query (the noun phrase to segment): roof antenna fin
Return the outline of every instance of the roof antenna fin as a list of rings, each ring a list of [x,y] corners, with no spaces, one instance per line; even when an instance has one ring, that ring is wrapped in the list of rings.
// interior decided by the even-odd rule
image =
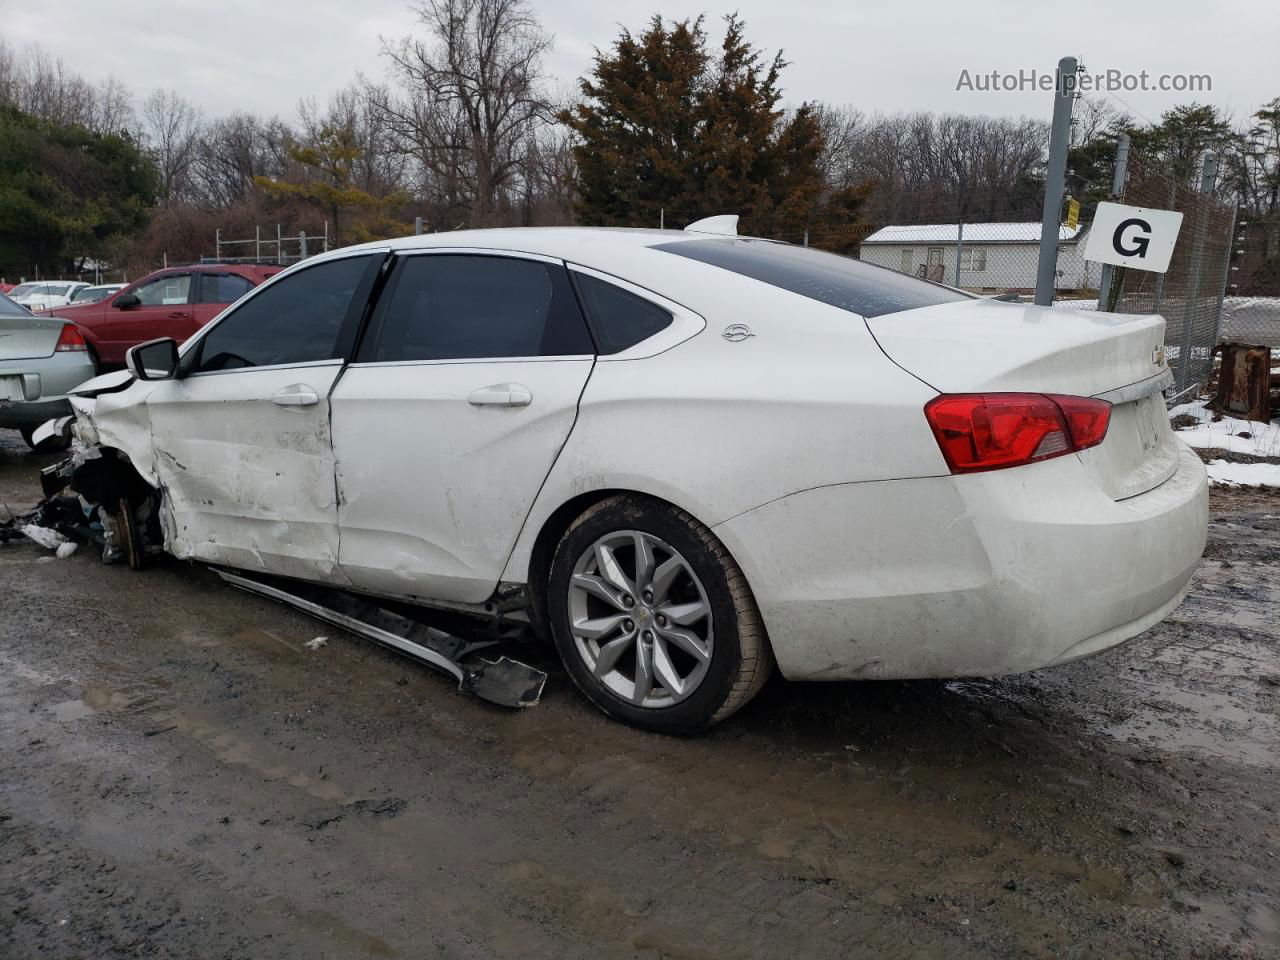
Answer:
[[[683,228],[687,232],[702,233],[729,236],[737,236],[738,215],[720,215],[701,219]]]

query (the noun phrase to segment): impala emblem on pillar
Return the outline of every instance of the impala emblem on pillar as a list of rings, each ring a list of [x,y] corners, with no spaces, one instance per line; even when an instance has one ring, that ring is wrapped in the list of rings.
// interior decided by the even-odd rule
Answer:
[[[725,327],[721,334],[723,338],[730,342],[740,342],[754,335],[746,324],[739,323],[734,323]]]

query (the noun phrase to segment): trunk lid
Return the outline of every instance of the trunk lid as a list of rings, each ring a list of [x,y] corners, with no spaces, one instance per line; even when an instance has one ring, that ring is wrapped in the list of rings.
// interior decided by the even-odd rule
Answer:
[[[1179,456],[1161,391],[1170,382],[1162,351],[1166,323],[1158,315],[1127,315],[1049,308],[978,299],[868,318],[867,325],[888,358],[943,394],[1018,391],[1098,397],[1113,404],[1108,434],[1101,444],[1076,454],[1101,489],[1117,501],[1153,489],[1176,471]]]
[[[0,361],[42,358],[51,356],[55,350],[64,322],[58,319],[29,316],[0,316]]]

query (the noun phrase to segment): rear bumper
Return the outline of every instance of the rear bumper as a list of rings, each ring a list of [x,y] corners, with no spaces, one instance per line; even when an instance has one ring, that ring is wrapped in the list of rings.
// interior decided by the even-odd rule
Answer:
[[[1143,632],[1171,612],[1184,595],[1205,544],[1208,512],[1206,471],[1194,452],[1180,444],[1178,470],[1158,488],[1118,502],[1101,493],[1078,457],[1063,457],[1007,471],[826,487],[786,497],[720,524],[715,529],[742,565],[758,601],[781,671],[791,679],[828,679],[990,676],[1028,671],[1098,653]]]
[[[51,419],[74,415],[74,411],[68,398],[58,398],[52,400],[31,402],[15,401],[0,401],[0,428],[21,429],[37,427]]]
[[[0,400],[0,427],[9,428],[35,427],[51,419],[74,413],[66,396],[69,391],[95,376],[94,362],[86,351],[69,352],[56,352],[49,357],[15,360],[0,360],[0,378],[19,378],[23,399]],[[1,396],[15,396],[10,392]]]

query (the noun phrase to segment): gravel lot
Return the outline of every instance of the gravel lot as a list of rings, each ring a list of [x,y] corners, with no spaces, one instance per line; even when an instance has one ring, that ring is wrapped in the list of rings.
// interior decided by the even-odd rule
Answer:
[[[1054,671],[989,681],[797,685],[775,680],[750,707],[703,739],[673,739],[639,733],[608,721],[577,696],[546,650],[526,655],[552,670],[543,704],[519,714],[458,695],[444,677],[273,604],[229,590],[205,570],[170,562],[140,574],[101,565],[88,549],[62,561],[29,543],[0,548],[0,958],[463,958],[1156,957],[1280,957],[1280,496],[1216,493],[1210,543],[1191,598],[1165,623],[1120,650]],[[26,454],[17,435],[0,430],[0,501],[16,509],[36,501],[39,458]],[[321,634],[329,643],[314,652],[302,644]]]

